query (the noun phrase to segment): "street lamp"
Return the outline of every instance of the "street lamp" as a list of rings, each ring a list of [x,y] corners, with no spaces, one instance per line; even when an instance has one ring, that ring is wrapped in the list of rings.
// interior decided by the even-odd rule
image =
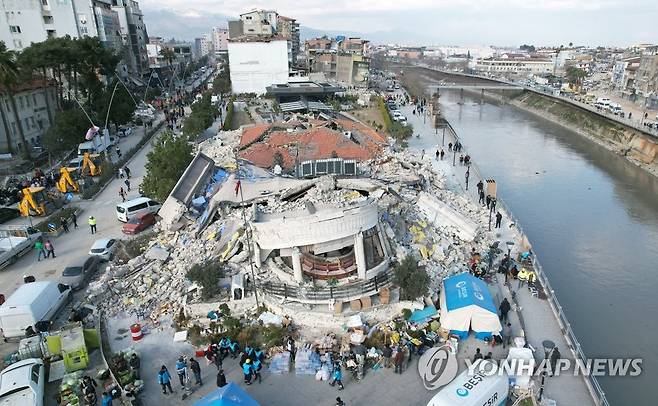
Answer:
[[[508,251],[508,257],[512,256],[511,255],[511,251],[512,247],[516,244],[512,241],[508,241],[504,244],[506,244]]]
[[[470,167],[467,167],[467,170],[465,174],[465,179],[466,189],[468,192],[468,187],[470,172]]]
[[[555,343],[550,340],[543,340],[542,344],[544,351],[545,356],[544,358],[541,383],[538,399],[538,402],[542,402],[541,401],[543,394],[545,382],[546,375],[547,373],[546,369],[546,365],[548,361],[551,354],[555,347]]]

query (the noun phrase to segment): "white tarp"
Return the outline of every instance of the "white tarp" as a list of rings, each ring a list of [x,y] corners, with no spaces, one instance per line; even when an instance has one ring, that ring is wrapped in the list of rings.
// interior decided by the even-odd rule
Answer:
[[[522,348],[510,347],[509,352],[507,357],[508,365],[518,365],[513,362],[522,363],[523,366],[533,365],[532,367],[527,369],[521,368],[512,368],[512,372],[521,371],[527,371],[527,373],[516,374],[510,375],[510,385],[517,386],[522,389],[529,389],[532,375],[532,371],[534,371],[535,360],[532,351],[528,348]]]
[[[477,224],[453,209],[433,196],[425,192],[421,192],[417,202],[417,206],[430,222],[437,226],[454,228],[458,236],[465,241],[473,241],[477,231]]]

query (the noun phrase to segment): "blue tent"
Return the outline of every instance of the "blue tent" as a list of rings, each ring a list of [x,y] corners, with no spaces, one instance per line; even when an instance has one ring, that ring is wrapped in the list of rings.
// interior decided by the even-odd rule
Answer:
[[[444,279],[440,299],[441,310],[440,315],[441,326],[461,338],[466,338],[470,330],[474,330],[476,338],[482,339],[489,338],[494,334],[499,334],[502,328],[495,305],[486,284],[469,273],[465,272],[460,274]]]
[[[261,406],[237,384],[233,382],[229,382],[226,386],[217,389],[193,404],[195,406]]]

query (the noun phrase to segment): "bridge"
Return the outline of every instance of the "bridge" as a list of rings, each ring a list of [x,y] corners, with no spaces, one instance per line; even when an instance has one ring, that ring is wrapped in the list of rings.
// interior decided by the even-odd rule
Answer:
[[[440,85],[436,86],[438,90],[444,89],[449,90],[473,89],[482,90],[524,90],[524,87],[516,85],[512,85],[500,84],[501,85],[493,84],[484,84],[480,85],[474,84],[453,84],[449,85]]]

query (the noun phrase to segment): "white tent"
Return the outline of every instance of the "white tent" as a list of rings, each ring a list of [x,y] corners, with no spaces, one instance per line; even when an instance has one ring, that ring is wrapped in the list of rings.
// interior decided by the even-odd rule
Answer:
[[[535,366],[535,360],[532,351],[528,348],[522,348],[510,347],[507,359],[508,365],[517,367],[512,371],[510,371],[509,377],[511,386],[516,386],[522,389],[526,390],[530,388],[530,382]],[[520,368],[520,364],[525,368]]]
[[[470,330],[474,331],[477,338],[484,339],[500,333],[502,327],[492,298],[485,283],[481,280],[465,272],[443,280],[443,288],[440,295],[440,321],[442,326],[461,338],[466,338]]]

